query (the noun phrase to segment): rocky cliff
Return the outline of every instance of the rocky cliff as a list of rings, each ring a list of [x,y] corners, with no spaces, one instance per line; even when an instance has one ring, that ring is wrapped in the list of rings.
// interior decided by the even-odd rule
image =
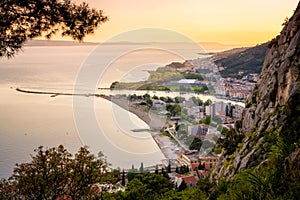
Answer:
[[[289,20],[285,22],[284,27],[279,36],[278,36],[270,42],[260,78],[252,94],[246,103],[246,108],[243,113],[242,119],[238,126],[234,138],[231,134],[231,140],[237,140],[236,145],[232,145],[229,153],[229,147],[224,146],[223,153],[219,163],[213,172],[213,176],[218,178],[223,177],[230,180],[236,174],[246,169],[260,169],[274,161],[275,156],[283,164],[285,168],[293,168],[300,169],[300,150],[299,152],[300,144],[299,140],[300,132],[300,3],[294,14]]]

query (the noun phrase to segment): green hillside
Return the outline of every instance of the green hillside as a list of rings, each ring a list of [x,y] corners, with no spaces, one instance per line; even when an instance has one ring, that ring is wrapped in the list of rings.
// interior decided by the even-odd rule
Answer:
[[[224,77],[240,77],[239,72],[243,72],[244,74],[245,75],[253,73],[261,73],[261,71],[268,47],[268,43],[263,43],[265,44],[258,45],[240,52],[240,51],[234,53],[230,55],[223,57],[219,55],[215,55],[215,62],[218,66],[226,68],[224,70],[220,70],[221,75]]]

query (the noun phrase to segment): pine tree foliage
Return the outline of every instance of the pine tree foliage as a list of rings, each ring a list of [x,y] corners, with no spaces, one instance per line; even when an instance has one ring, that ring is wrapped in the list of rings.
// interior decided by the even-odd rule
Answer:
[[[94,32],[97,27],[109,19],[105,16],[104,17],[103,11],[90,8],[88,4],[83,2],[82,4],[77,5],[69,0],[0,0],[0,57],[11,57],[20,50],[26,40],[44,36],[49,39],[55,34],[59,33],[63,36],[70,36],[75,40],[82,41],[85,36]]]

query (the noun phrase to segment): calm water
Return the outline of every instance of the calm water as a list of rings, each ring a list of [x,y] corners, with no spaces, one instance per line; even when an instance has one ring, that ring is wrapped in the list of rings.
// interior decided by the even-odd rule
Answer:
[[[1,59],[0,64],[0,87],[1,91],[0,106],[0,177],[6,178],[11,175],[14,164],[30,160],[30,154],[34,154],[33,149],[39,146],[53,147],[62,144],[72,153],[76,152],[81,145],[88,145],[94,154],[102,150],[114,167],[129,168],[133,164],[138,168],[143,161],[144,166],[160,163],[164,157],[149,133],[144,131],[136,132],[131,130],[150,128],[137,117],[101,98],[92,99],[94,105],[93,110],[96,120],[96,125],[85,118],[87,116],[81,115],[83,126],[75,123],[73,109],[73,98],[69,96],[58,96],[54,98],[47,95],[39,95],[20,93],[14,89],[19,88],[61,92],[72,92],[78,71],[95,47],[91,46],[52,47],[27,47],[12,60]],[[128,47],[113,45],[107,47],[106,55],[100,55],[98,67],[105,67],[104,73],[99,76],[98,87],[108,87],[112,81],[121,80],[125,81],[144,80],[150,75],[145,70],[154,69],[174,61],[183,61],[179,56],[165,51],[149,49],[137,50],[122,55],[110,63],[109,67],[100,65],[107,62],[110,55],[118,51],[123,52]],[[124,116],[124,120],[116,120],[115,115]],[[86,110],[85,105],[78,105],[79,109]],[[196,56],[195,51],[192,56]],[[93,125],[98,127],[93,129]]]

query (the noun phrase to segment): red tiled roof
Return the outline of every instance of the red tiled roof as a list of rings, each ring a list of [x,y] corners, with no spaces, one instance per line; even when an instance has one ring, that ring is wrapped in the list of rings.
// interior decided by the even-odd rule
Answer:
[[[195,163],[191,164],[191,169],[193,170],[199,166],[199,163]]]
[[[191,175],[190,176],[186,176],[182,177],[182,179],[187,185],[192,184],[196,184],[197,182],[197,180],[195,176]]]
[[[198,174],[201,176],[207,177],[209,175],[209,171],[205,170],[198,170]]]

